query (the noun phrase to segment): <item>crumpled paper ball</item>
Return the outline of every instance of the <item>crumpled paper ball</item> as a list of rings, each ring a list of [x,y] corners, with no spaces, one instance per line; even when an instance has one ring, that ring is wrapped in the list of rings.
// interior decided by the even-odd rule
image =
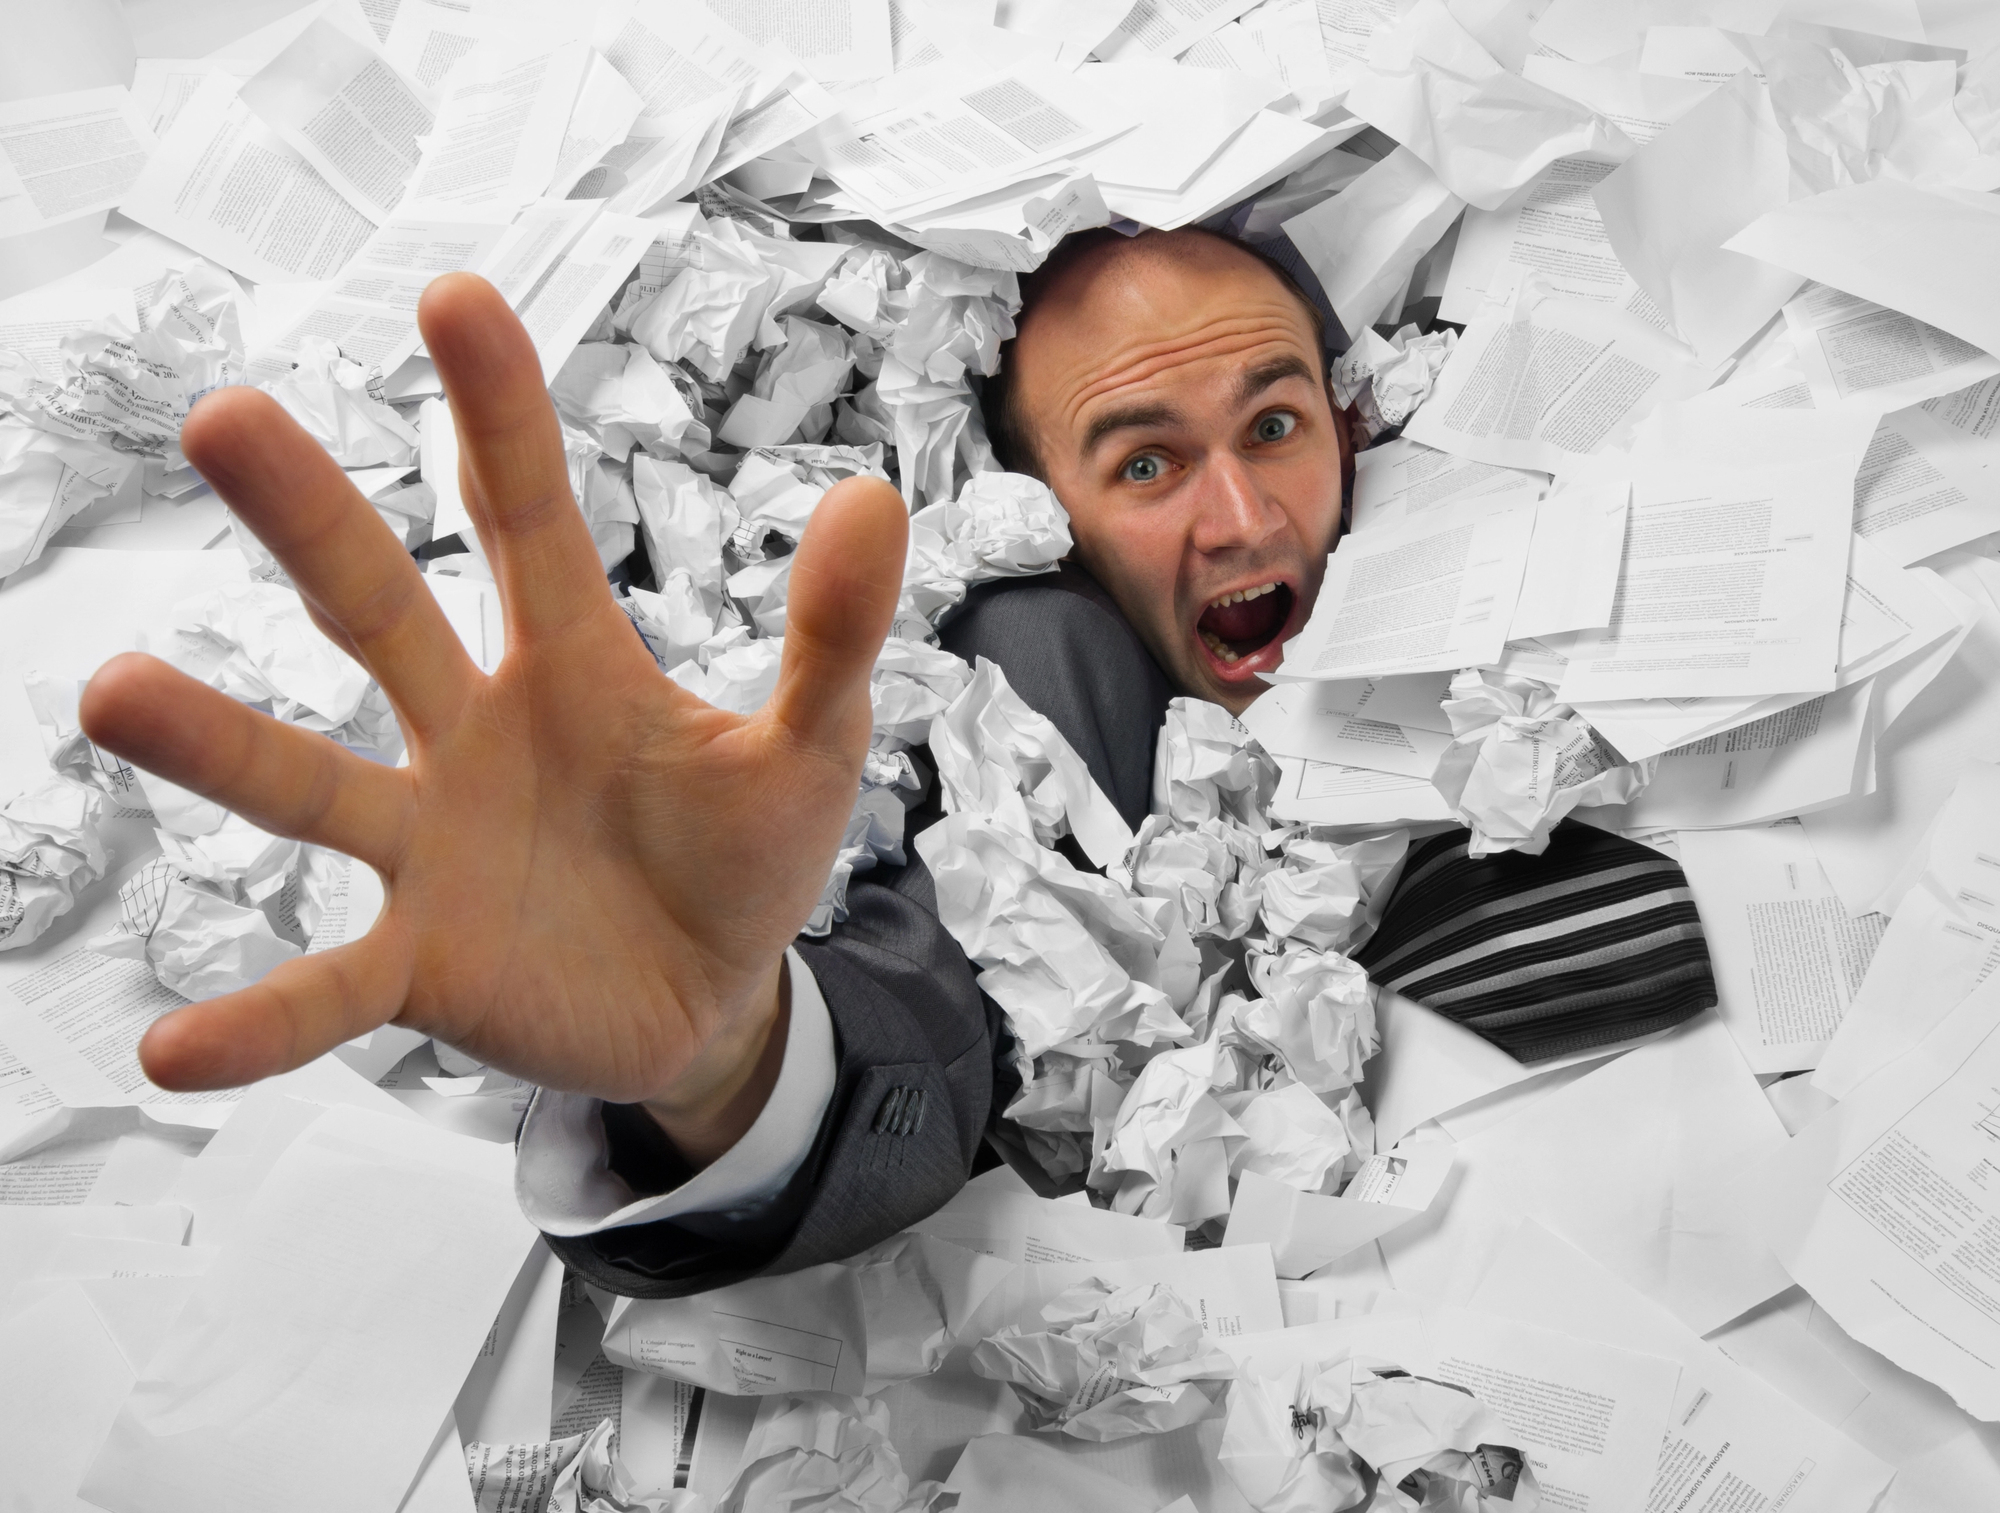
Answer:
[[[1261,1513],[1535,1513],[1542,1503],[1532,1469],[1497,1416],[1469,1393],[1455,1386],[1411,1375],[1386,1362],[1354,1357],[1266,1372],[1249,1362],[1232,1390],[1218,1458],[1244,1498]]]
[[[1627,803],[1649,784],[1659,759],[1627,764],[1573,708],[1557,699],[1548,684],[1487,669],[1467,669],[1454,676],[1444,708],[1455,735],[1432,780],[1473,834],[1468,852],[1475,857],[1516,850],[1535,856],[1545,851],[1552,828],[1578,805]]]
[[[80,891],[103,875],[108,861],[101,833],[107,815],[103,793],[53,775],[0,806],[0,951],[27,945],[44,933],[53,921],[73,908]]]
[[[1236,1365],[1212,1344],[1194,1311],[1165,1283],[1144,1283],[1118,1288],[1092,1277],[1062,1292],[1041,1309],[1045,1330],[1030,1331],[1011,1324],[978,1344],[969,1361],[976,1373],[1014,1386],[1036,1427],[1098,1442],[1176,1429],[1208,1417]]]

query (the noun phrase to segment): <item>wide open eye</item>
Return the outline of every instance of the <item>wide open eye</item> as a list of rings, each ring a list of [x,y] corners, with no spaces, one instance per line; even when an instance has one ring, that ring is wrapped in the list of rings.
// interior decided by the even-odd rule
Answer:
[[[1121,470],[1120,476],[1126,480],[1138,483],[1149,483],[1157,480],[1162,474],[1162,461],[1154,454],[1141,454],[1128,461]]]
[[[1297,428],[1298,417],[1290,412],[1276,411],[1259,418],[1254,427],[1254,434],[1257,440],[1265,443],[1283,440]]]

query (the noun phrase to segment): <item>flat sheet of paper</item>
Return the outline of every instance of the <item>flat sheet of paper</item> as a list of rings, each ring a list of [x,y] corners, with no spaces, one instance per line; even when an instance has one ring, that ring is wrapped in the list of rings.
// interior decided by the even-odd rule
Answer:
[[[975,1183],[964,1188],[944,1206],[912,1229],[1015,1264],[1123,1260],[1139,1256],[1179,1253],[1186,1237],[1182,1227],[1078,1204],[1043,1199],[1030,1193],[998,1191]]]
[[[1303,1192],[1253,1171],[1241,1173],[1231,1207],[1223,1245],[1269,1244],[1280,1278],[1302,1279],[1347,1256],[1425,1213],[1448,1176],[1453,1162],[1449,1146],[1416,1144],[1371,1156],[1343,1194],[1335,1196]]]
[[[1850,399],[1881,410],[1895,409],[1957,390],[2000,374],[2000,361],[1972,344],[1900,310],[1875,303],[1828,285],[1810,285],[1784,307],[1786,322],[1816,404],[1824,409]]]
[[[1012,73],[946,84],[918,100],[899,103],[849,126],[837,121],[810,133],[799,145],[841,184],[886,211],[905,215],[951,203],[1026,177],[1055,160],[1106,141],[1133,123],[1123,110],[1054,68],[1023,67]]]
[[[656,228],[650,220],[606,212],[598,216],[554,262],[517,309],[542,361],[545,382],[552,380],[598,314],[654,243]]]
[[[2000,966],[2000,766],[1977,760],[1967,763],[1914,861],[1920,874],[1902,896],[1865,976],[1813,1076],[1814,1085],[1834,1097],[1845,1097],[1868,1076],[1914,1047],[1938,1022]]]
[[[332,278],[375,230],[372,222],[346,202],[318,171],[287,145],[236,96],[237,81],[223,74],[204,80],[121,203],[121,213],[213,259],[250,281],[307,282]]]
[[[1636,481],[1617,605],[1609,628],[1579,637],[1560,688],[1567,702],[1643,697],[1765,695],[1828,690],[1835,682],[1850,526],[1852,475],[1840,465],[1803,462],[1791,469],[1747,476],[1663,476],[1650,472]]]
[[[2000,1118],[2000,983],[1990,979],[1941,1022],[1916,1049],[1856,1087],[1846,1099],[1757,1166],[1745,1186],[1748,1212],[1787,1271],[1856,1339],[1945,1389],[1969,1414],[1991,1422],[2000,1414],[2000,1301],[1980,1236],[2000,1221],[1986,1178]]]
[[[292,45],[242,86],[241,99],[295,151],[307,160],[353,207],[378,225],[394,211],[421,156],[420,141],[434,127],[433,99],[427,89],[401,74],[374,44],[324,16],[312,22]]]
[[[1408,726],[1365,710],[1367,692],[1382,685],[1370,683],[1281,684],[1259,697],[1245,712],[1244,722],[1270,754],[1428,779],[1451,740],[1448,732]],[[1444,724],[1444,718],[1434,705],[1426,724]]]
[[[887,0],[835,0],[829,4],[816,4],[806,0],[702,0],[708,10],[759,46],[775,49],[799,61],[814,77],[827,82],[878,77],[892,72],[890,15]]]
[[[132,1384],[134,1370],[106,1330],[80,1285],[70,1282],[16,1317],[0,1322],[0,1353],[18,1365],[0,1383],[0,1451],[9,1463],[7,1495],[16,1507],[43,1513],[86,1513],[93,1506],[77,1494],[78,1484]]]
[[[535,1436],[547,1434],[553,1417],[553,1377],[559,1306],[565,1268],[539,1239],[531,1249],[456,1397],[452,1417],[465,1441],[492,1444],[541,1443]]]
[[[1531,546],[1535,518],[1531,509],[1519,507],[1437,527],[1419,518],[1405,526],[1345,537],[1330,558],[1321,591],[1308,623],[1290,642],[1280,675],[1287,679],[1349,680],[1461,668],[1496,661],[1506,639]]]
[[[1997,449],[1992,439],[1938,417],[1969,413],[1985,416],[2000,379],[1988,379],[1959,393],[1935,398],[1884,417],[1856,478],[1854,529],[1904,566],[2000,529],[2000,495],[1992,469]]]
[[[1689,1330],[1671,1314],[1532,1220],[1525,1221],[1506,1239],[1471,1301],[1477,1309],[1678,1363],[1682,1370],[1645,1506],[1694,1513],[1727,1513],[1745,1495],[1775,1503],[1788,1492],[1808,1498],[1799,1504],[1832,1513],[1868,1513],[1891,1477],[1891,1468]]]
[[[556,173],[567,125],[589,57],[589,49],[578,41],[550,50],[540,45],[494,46],[467,54],[440,83],[436,119],[400,207],[407,214],[511,213],[544,193]]]
[[[283,1505],[305,1513],[397,1508],[429,1449],[535,1238],[513,1196],[511,1151],[402,1120],[341,1107],[326,1112],[282,1154],[249,1204],[236,1239],[209,1270],[130,1396],[91,1466],[82,1494],[114,1513],[222,1513]],[[220,1463],[235,1469],[222,1484],[212,1474]]]
[[[1119,184],[1107,185],[1103,201],[1114,213],[1132,216],[1161,229],[1175,229],[1205,219],[1275,183],[1318,158],[1362,129],[1360,122],[1349,120],[1323,128],[1270,109],[1263,109],[1176,194]]]
[[[1417,155],[1401,147],[1367,169],[1339,194],[1285,221],[1282,228],[1318,279],[1343,328],[1356,332],[1390,314],[1384,307],[1408,285],[1418,261],[1433,248],[1465,206]]]
[[[0,1051],[27,1068],[63,1103],[75,1107],[140,1106],[164,1122],[214,1128],[223,1122],[242,1097],[240,1089],[187,1093],[168,1093],[146,1080],[137,1055],[138,1041],[154,1019],[186,1002],[159,982],[150,962],[102,955],[83,946],[84,939],[115,927],[122,911],[115,886],[98,888],[36,942],[0,956]],[[145,853],[129,853],[125,872],[143,862]]]
[[[1850,916],[1831,887],[1800,825],[1781,824],[1749,829],[1683,831],[1679,838],[1680,857],[1702,918],[1717,979],[1720,1014],[1752,1070],[1759,1074],[1811,1069],[1851,1007],[1888,922],[1882,915]]]
[[[2000,751],[2000,615],[1982,582],[2000,583],[2000,567],[1970,562],[1946,569],[1946,581],[1964,586],[1981,606],[1978,620],[1944,669],[1911,703],[1906,714],[1883,732],[1875,747],[1876,792],[1837,808],[1804,816],[1804,823],[1819,858],[1852,913],[1870,912],[1920,843],[1968,762]]]
[[[1930,659],[1949,656],[1967,631],[1954,605],[1964,603],[1970,616],[1977,609],[1931,572],[1900,570],[1869,542],[1858,538],[1851,542],[1835,680],[1837,689],[1850,689],[1867,679],[1878,679],[1870,741],[1905,710],[1905,677],[1930,680]],[[1821,716],[1811,716],[1813,730],[1776,718],[1813,700],[1797,694],[1764,698],[1700,697],[1583,702],[1587,719],[1629,759],[1637,760],[1692,745],[1705,747],[1712,737],[1740,731],[1733,742],[1691,754],[1712,757],[1733,745],[1746,752],[1780,747],[1815,733]],[[1695,817],[1687,824],[1746,823],[1762,817],[1755,806],[1771,801],[1769,794],[1743,790],[1731,807],[1717,807],[1711,794],[1709,813],[1742,815],[1740,820]],[[1835,768],[1825,767],[1826,776],[1814,779],[1821,794],[1834,792]],[[1774,722],[1752,732],[1748,727],[1767,721]],[[1649,803],[1644,793],[1634,802]]]
[[[0,236],[16,235],[101,212],[118,204],[138,178],[156,142],[126,89],[115,86],[0,103]]]
[[[1622,479],[1609,482],[1575,485],[1540,502],[1536,508],[1536,526],[1521,590],[1508,630],[1508,640],[1533,639],[1607,626],[1611,623],[1628,525],[1630,488]]]
[[[1535,1470],[1547,1503],[1591,1513],[1641,1513],[1654,1505],[1650,1493],[1682,1371],[1679,1361],[1469,1309],[1448,1307],[1425,1312],[1424,1327],[1441,1378],[1474,1392],[1513,1431]]]
[[[1451,820],[1454,811],[1428,780],[1325,762],[1280,759],[1281,779],[1272,812],[1290,821],[1338,826],[1393,825],[1407,822]]]
[[[1990,272],[2000,258],[2000,203],[1987,194],[1915,185],[1884,178],[1793,201],[1766,214],[1724,245],[1863,299],[1878,302],[1940,329],[1984,352],[2000,351],[2000,289],[1995,288]]]
[[[1607,238],[1622,263],[1668,319],[1672,328],[1706,363],[1721,363],[1760,330],[1798,289],[1800,275],[1724,247],[1725,241],[1760,215],[1787,202],[1791,172],[1786,139],[1771,108],[1768,89],[1743,76],[1716,90],[1599,184],[1593,192]]]
[[[476,271],[500,244],[510,224],[502,219],[424,219],[396,215],[387,220],[365,243],[335,281],[322,290],[306,312],[252,358],[246,376],[259,383],[281,376],[295,364],[303,337],[311,335],[334,341],[345,358],[392,373],[422,345],[415,314],[425,286],[445,272]]]
[[[1404,430],[1409,438],[1466,457],[1503,466],[1558,471],[1578,458],[1620,444],[1637,421],[1653,406],[1692,395],[1707,386],[1709,373],[1689,350],[1630,313],[1609,306],[1558,298],[1530,279],[1518,285],[1511,301],[1500,303],[1500,280],[1486,310],[1470,325],[1439,377],[1435,391]]]
[[[1665,752],[1651,784],[1630,802],[1614,810],[1619,827],[1642,830],[1749,825],[1807,813],[1837,804],[1868,788],[1872,745],[1880,724],[1872,687],[1861,685],[1814,698]]]
[[[1635,283],[1611,246],[1591,192],[1617,166],[1616,162],[1566,158],[1553,162],[1523,202],[1494,211],[1468,209],[1456,245],[1440,313],[1442,319],[1469,322],[1478,315],[1494,277],[1503,266],[1540,271],[1552,290],[1561,297],[1627,310],[1653,326],[1663,326],[1666,320],[1650,297]]]
[[[1352,507],[1352,531],[1357,532],[1395,524],[1465,499],[1479,498],[1503,509],[1517,502],[1536,502],[1547,490],[1546,474],[1471,461],[1402,437],[1360,451],[1356,458],[1356,474]]]
[[[1533,1217],[1669,1307],[1696,1331],[1712,1329],[1789,1285],[1785,1274],[1754,1239],[1741,1235],[1733,1214],[1724,1223],[1715,1190],[1719,1175],[1782,1145],[1786,1135],[1720,1019],[1706,1012],[1685,1026],[1604,1066],[1456,1147],[1458,1169],[1441,1202],[1429,1214],[1378,1242],[1397,1286],[1444,1302],[1469,1300],[1491,1248],[1522,1217]]]

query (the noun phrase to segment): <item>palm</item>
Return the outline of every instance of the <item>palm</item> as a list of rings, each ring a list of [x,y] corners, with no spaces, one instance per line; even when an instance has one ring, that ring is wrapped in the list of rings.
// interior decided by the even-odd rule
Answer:
[[[290,1068],[393,1017],[533,1081],[625,1101],[653,1096],[731,1034],[774,982],[778,960],[817,899],[852,802],[869,728],[867,674],[892,612],[901,568],[904,509],[886,485],[851,481],[818,512],[793,571],[785,665],[769,705],[749,719],[714,710],[665,679],[610,596],[565,480],[559,435],[527,336],[487,285],[462,276],[434,285],[423,310],[426,339],[454,401],[467,501],[495,567],[507,620],[507,657],[491,678],[472,665],[406,555],[325,455],[264,396],[238,389],[208,400],[188,422],[183,447],[286,566],[321,627],[367,666],[393,702],[412,752],[408,769],[385,769],[254,713],[144,657],[118,658],[94,679],[82,712],[93,739],[278,831],[353,854],[384,875],[388,904],[372,932],[352,945],[285,964],[255,987],[178,1012],[154,1027],[143,1049],[149,1074],[166,1086],[225,1086]]]

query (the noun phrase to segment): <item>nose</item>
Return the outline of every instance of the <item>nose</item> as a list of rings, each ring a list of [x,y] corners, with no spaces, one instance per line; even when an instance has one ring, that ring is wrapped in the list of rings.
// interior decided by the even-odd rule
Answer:
[[[1281,505],[1262,488],[1253,468],[1240,456],[1227,452],[1209,459],[1200,476],[1194,500],[1192,545],[1204,554],[1223,555],[1259,548],[1283,530],[1287,517]]]

